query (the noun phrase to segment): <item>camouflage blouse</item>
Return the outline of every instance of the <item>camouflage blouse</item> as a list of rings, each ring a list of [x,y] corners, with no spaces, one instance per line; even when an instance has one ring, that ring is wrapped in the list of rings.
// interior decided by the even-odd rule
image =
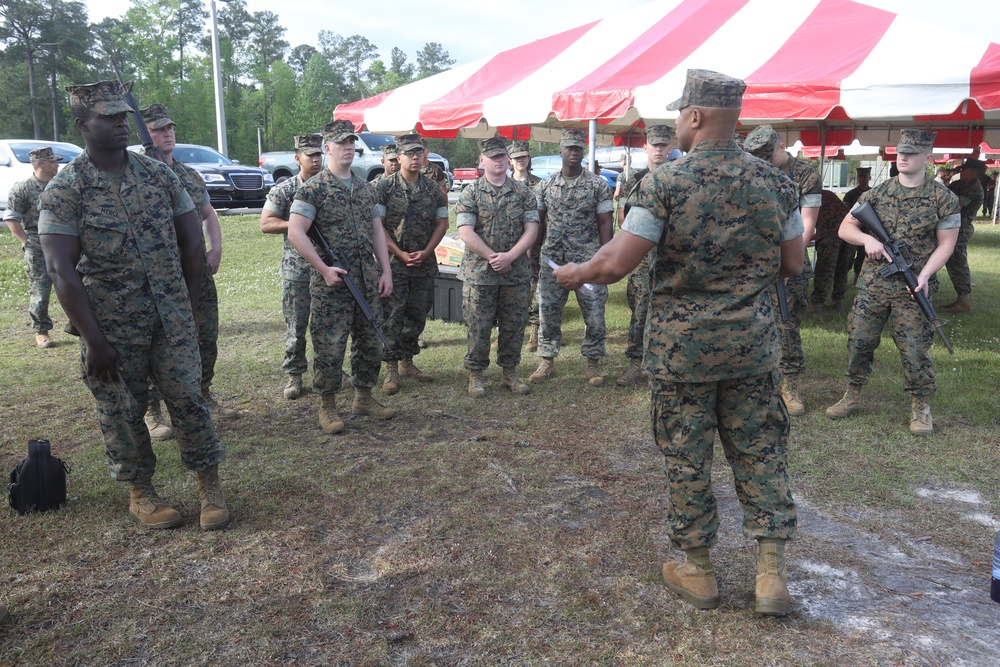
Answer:
[[[473,226],[476,234],[495,252],[508,252],[522,237],[526,224],[539,223],[535,196],[526,185],[509,178],[499,188],[490,184],[484,175],[463,190],[456,205],[457,227]],[[508,273],[502,275],[493,270],[487,260],[467,249],[464,254],[458,276],[460,280],[480,285],[512,285],[532,282],[531,265],[526,253],[517,258],[512,264]]]
[[[40,243],[38,239],[38,222],[39,214],[37,206],[41,194],[47,185],[33,175],[27,179],[16,183],[11,188],[8,195],[7,206],[3,218],[5,220],[13,220],[19,222],[28,237],[28,245],[40,249]]]
[[[400,249],[406,252],[416,252],[424,249],[433,235],[439,220],[448,218],[447,198],[436,183],[422,174],[412,186],[406,182],[400,172],[382,178],[374,185],[377,213],[382,219],[386,233]],[[408,267],[396,257],[391,256],[392,271],[411,276],[437,276],[438,272],[436,260],[427,261],[416,267]]]
[[[267,196],[264,208],[287,221],[296,192],[304,184],[300,173],[293,178],[290,178],[283,182],[272,187]],[[283,279],[297,282],[309,282],[312,267],[289,242],[286,232],[283,243],[283,254],[281,268],[281,275]]]
[[[600,248],[600,241],[597,214],[613,212],[612,192],[604,179],[584,169],[579,176],[572,180],[567,180],[560,171],[548,176],[535,188],[539,211],[546,211],[545,238],[540,252],[559,264],[588,261]]]

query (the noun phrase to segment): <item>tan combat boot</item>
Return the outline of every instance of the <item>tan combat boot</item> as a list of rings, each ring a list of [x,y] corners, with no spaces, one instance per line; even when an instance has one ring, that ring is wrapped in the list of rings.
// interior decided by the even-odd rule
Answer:
[[[966,314],[972,312],[972,308],[967,295],[959,295],[954,303],[942,307],[941,310],[955,314]]]
[[[131,483],[129,511],[146,527],[152,529],[164,529],[176,527],[182,520],[180,513],[175,509],[169,506],[161,500],[150,480],[139,480]]]
[[[289,375],[286,385],[283,391],[284,398],[288,400],[296,400],[301,396],[302,390],[302,384],[301,375]]]
[[[790,612],[792,600],[787,588],[787,575],[784,556],[785,540],[772,538],[760,538],[755,595],[756,593],[755,612],[766,615],[785,616]]]
[[[849,384],[843,397],[835,404],[826,409],[826,414],[829,418],[834,419],[844,418],[857,411],[860,407],[860,396],[862,385],[853,384]]]
[[[646,377],[641,368],[641,359],[632,359],[626,372],[616,381],[616,385],[623,387],[635,385],[646,382]]]
[[[321,427],[325,432],[333,434],[342,432],[346,426],[340,417],[336,407],[336,394],[325,394],[321,396],[321,406],[319,410],[319,423]]]
[[[662,566],[662,577],[667,588],[680,596],[698,609],[713,609],[718,607],[720,603],[720,598],[713,568],[710,559],[708,548],[697,548],[685,551],[686,557],[684,563],[673,561],[667,563]]]
[[[201,505],[200,520],[200,526],[202,530],[215,530],[226,526],[230,521],[230,516],[218,476],[218,466],[216,465],[198,473],[199,495]]]
[[[211,392],[204,388],[203,394],[208,406],[209,412],[214,421],[227,421],[239,419],[239,414],[236,410],[224,407],[219,403]]]
[[[150,403],[144,418],[145,423],[149,432],[151,438],[155,440],[168,440],[173,438],[173,432],[171,427],[165,423],[161,410],[161,403],[157,401],[154,403]]]
[[[529,381],[532,383],[541,383],[558,376],[554,367],[554,358],[545,358],[543,357],[536,371],[529,376]]]
[[[800,398],[798,385],[799,379],[797,375],[783,375],[780,387],[781,397],[790,416],[802,416],[807,412],[804,403]]]
[[[45,349],[54,347],[54,343],[51,339],[48,331],[42,331],[35,334],[36,345],[37,347]]]
[[[931,412],[927,396],[915,396],[912,397],[911,410],[911,421],[909,427],[910,432],[915,435],[922,436],[927,436],[933,434],[933,425]]]
[[[605,377],[600,368],[600,360],[588,358],[587,361],[587,369],[588,383],[592,386],[603,386],[605,379]]]
[[[482,371],[478,371],[472,370],[469,375],[468,392],[470,396],[478,398],[484,396],[486,393],[482,376]]]
[[[355,415],[365,415],[375,417],[381,419],[391,419],[395,414],[394,410],[379,403],[371,396],[371,388],[355,387],[355,395],[352,406],[352,410]]]
[[[529,326],[529,337],[528,341],[527,346],[528,351],[533,352],[537,351],[538,345],[538,332],[539,326],[536,324],[534,324]]]
[[[386,361],[386,376],[382,386],[383,392],[387,395],[393,395],[397,393],[399,389],[399,361]]]
[[[433,380],[433,377],[421,371],[413,362],[412,358],[399,361],[399,374],[402,376],[415,379],[424,382]]]
[[[520,380],[516,374],[516,368],[502,368],[502,384],[509,389],[512,393],[524,395],[529,394],[531,390],[529,385]],[[470,394],[471,392],[471,384],[470,386]]]

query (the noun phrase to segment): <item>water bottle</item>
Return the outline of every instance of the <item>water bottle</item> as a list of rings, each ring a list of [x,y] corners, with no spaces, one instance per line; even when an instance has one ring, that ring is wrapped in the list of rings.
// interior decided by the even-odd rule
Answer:
[[[1000,530],[998,530],[995,540],[992,571],[991,592],[991,599],[996,602],[1000,603]]]

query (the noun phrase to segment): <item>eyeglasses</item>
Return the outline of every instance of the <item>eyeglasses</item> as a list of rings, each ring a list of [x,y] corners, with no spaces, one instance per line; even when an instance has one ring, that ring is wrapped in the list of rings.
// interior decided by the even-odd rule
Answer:
[[[424,152],[424,148],[415,148],[406,151],[402,151],[400,154],[401,156],[405,156],[413,158],[414,157],[418,157],[422,156]]]

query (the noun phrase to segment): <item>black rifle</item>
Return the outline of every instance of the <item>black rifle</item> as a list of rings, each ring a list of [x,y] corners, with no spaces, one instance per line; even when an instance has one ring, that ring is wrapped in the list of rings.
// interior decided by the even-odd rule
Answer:
[[[156,147],[150,134],[146,126],[141,117],[139,106],[131,92],[131,85],[125,90],[125,84],[116,61],[113,57],[111,63],[118,81],[124,92],[124,98],[134,112],[131,114],[130,123],[135,133],[144,147],[146,156],[150,157],[159,161],[165,162],[164,154]]]
[[[892,261],[885,264],[879,269],[880,276],[887,277],[896,273],[901,273],[911,294],[916,300],[925,318],[937,332],[950,354],[954,354],[953,348],[942,330],[943,324],[938,318],[930,302],[924,292],[917,290],[917,279],[910,268],[913,262],[908,247],[895,241],[889,236],[870,203],[866,202],[851,211],[852,215],[864,225],[872,236],[880,242]]]
[[[339,275],[347,287],[358,306],[378,336],[386,351],[391,353],[392,349],[382,331],[381,324],[377,319],[367,301],[363,292],[356,282],[348,273]],[[351,269],[346,261],[329,243],[314,221],[307,231],[308,238],[314,243],[322,261],[328,266],[343,268],[347,273]]]
[[[780,318],[782,322],[786,338],[786,344],[788,348],[792,348],[792,325],[790,318],[789,309],[787,299],[785,281],[779,278],[775,284],[778,300]]]

